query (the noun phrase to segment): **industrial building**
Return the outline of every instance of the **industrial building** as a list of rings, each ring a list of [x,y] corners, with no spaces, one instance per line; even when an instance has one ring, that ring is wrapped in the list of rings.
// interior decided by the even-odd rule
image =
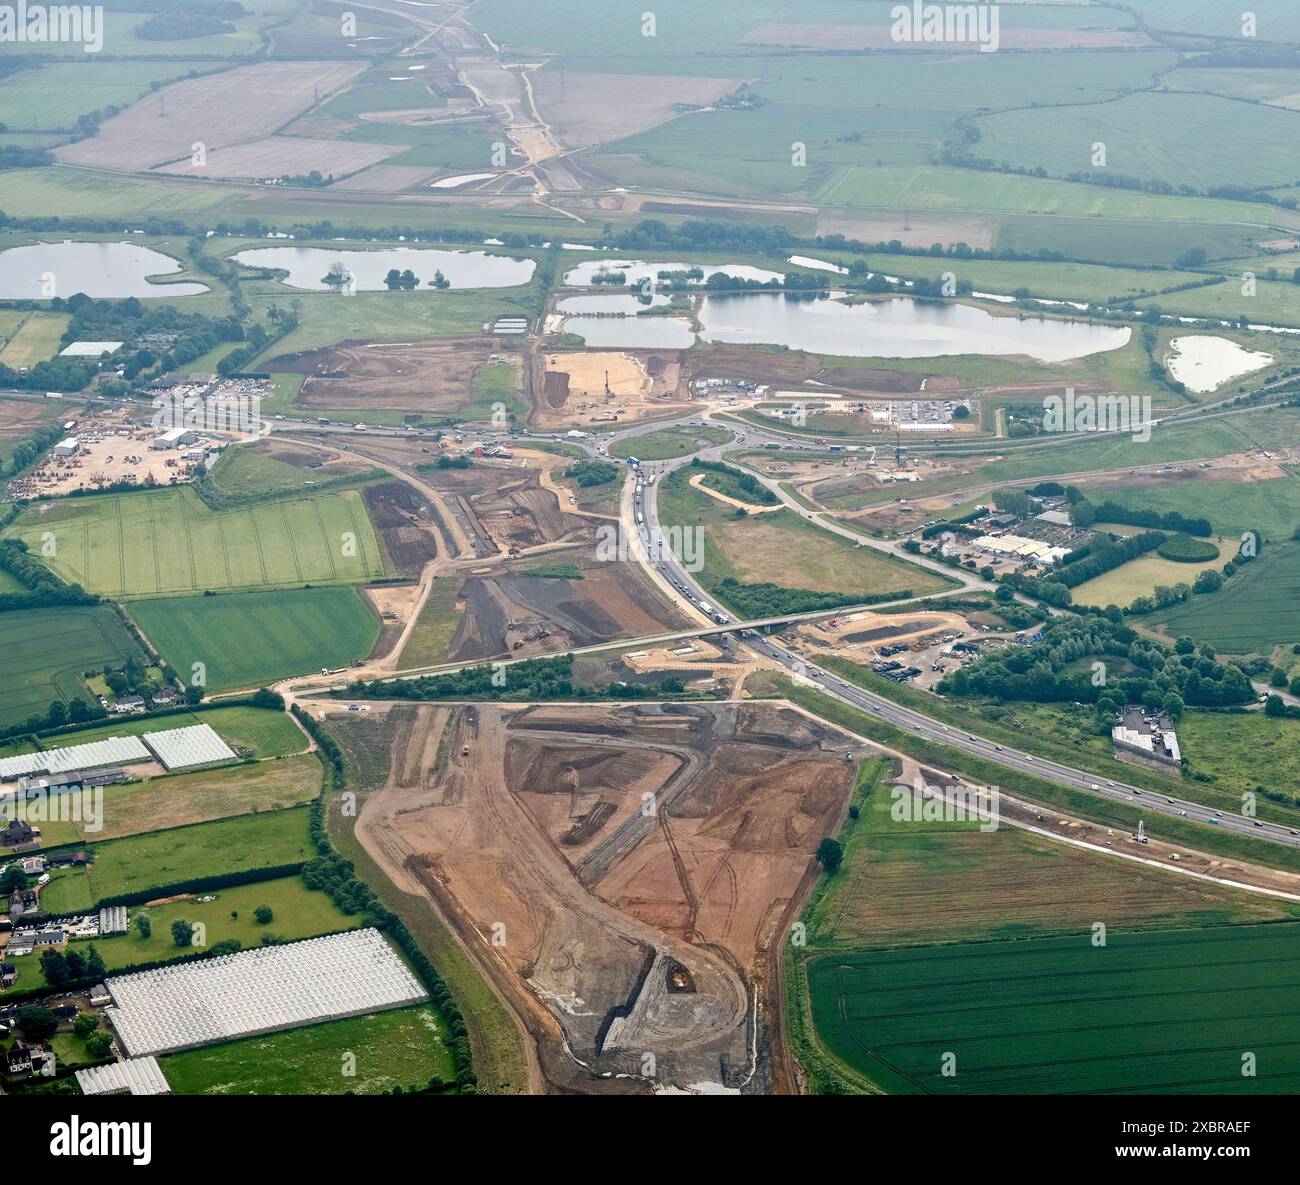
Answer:
[[[197,439],[196,433],[191,429],[180,427],[176,427],[161,433],[150,443],[150,448],[156,450],[169,450],[193,444]]]
[[[281,945],[277,945],[110,978],[106,984],[114,1003],[105,1012],[123,1048],[132,1058],[175,1051],[420,1003],[428,997],[418,981],[375,928],[367,928]]]
[[[68,458],[76,456],[80,449],[80,443],[78,438],[74,436],[69,436],[55,444],[51,450],[51,455],[58,458]]]

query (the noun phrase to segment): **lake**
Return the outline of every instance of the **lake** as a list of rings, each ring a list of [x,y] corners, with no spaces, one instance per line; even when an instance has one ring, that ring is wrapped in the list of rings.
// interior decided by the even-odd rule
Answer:
[[[1120,348],[1130,340],[1131,329],[1035,317],[1000,317],[964,304],[923,302],[908,298],[893,298],[853,305],[832,298],[808,299],[779,294],[705,295],[698,315],[703,327],[702,341],[732,344],[774,344],[821,354],[857,357],[920,358],[952,355],[1027,356],[1043,362],[1060,362]]]
[[[590,348],[688,349],[695,343],[695,337],[689,321],[679,318],[663,316],[645,317],[591,316],[567,317],[563,324],[564,331],[581,336]]]
[[[697,266],[704,272],[704,280],[720,271],[737,278],[768,283],[782,279],[784,274],[741,264],[695,264],[679,261],[658,263],[625,259],[621,260],[603,260],[580,264],[566,273],[563,278],[564,285],[571,287],[584,287],[593,286],[595,276],[603,271],[626,273],[626,284],[634,286],[657,278],[660,272],[688,271]]]
[[[417,248],[396,248],[371,251],[289,246],[245,249],[232,256],[233,261],[246,266],[282,270],[289,274],[284,282],[291,287],[311,291],[329,291],[322,279],[334,264],[340,262],[353,277],[355,291],[386,291],[385,277],[391,269],[412,270],[425,289],[440,270],[453,288],[502,288],[525,284],[531,279],[536,266],[535,261],[484,252]]]
[[[1211,335],[1190,335],[1173,339],[1170,343],[1171,353],[1167,361],[1167,367],[1171,375],[1193,392],[1200,393],[1212,391],[1231,379],[1262,369],[1274,361],[1273,355],[1248,350],[1231,340]]]
[[[93,298],[170,297],[197,295],[209,291],[206,285],[192,282],[150,283],[149,277],[176,274],[183,266],[173,258],[144,246],[125,242],[81,242],[65,241],[16,247],[0,252],[0,299],[49,299],[55,296],[66,298],[80,292]],[[43,289],[43,276],[52,276],[53,291]]]
[[[670,297],[658,295],[650,297],[627,294],[601,294],[566,297],[557,303],[557,312],[570,315],[634,316],[643,309],[661,307],[670,303]]]

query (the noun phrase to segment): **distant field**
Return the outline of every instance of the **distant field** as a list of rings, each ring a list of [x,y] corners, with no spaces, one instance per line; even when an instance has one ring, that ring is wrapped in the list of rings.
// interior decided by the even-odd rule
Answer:
[[[1126,607],[1139,597],[1151,595],[1157,586],[1171,586],[1181,583],[1191,584],[1199,572],[1207,568],[1219,568],[1234,555],[1239,544],[1237,539],[1219,540],[1219,557],[1204,563],[1189,563],[1167,560],[1151,552],[1079,585],[1071,591],[1076,604],[1104,606],[1113,604]]]
[[[1240,787],[1244,790],[1279,789],[1294,795],[1300,784],[1300,721],[1268,716],[1261,712],[1235,713],[1227,723],[1217,714],[1193,711],[1185,713],[1179,722],[1178,733],[1183,753],[1195,773],[1212,775],[1223,786]],[[1231,743],[1225,743],[1225,736],[1231,736]]]
[[[1270,541],[1279,542],[1289,540],[1300,521],[1300,476],[1292,474],[1285,477],[1244,482],[1186,481],[1127,489],[1106,488],[1089,492],[1085,482],[1078,483],[1096,500],[1109,500],[1131,508],[1163,513],[1176,511],[1190,517],[1206,517],[1220,534],[1238,537],[1246,530],[1258,530]]]
[[[1249,203],[1145,193],[1008,174],[952,168],[924,167],[916,168],[853,168],[818,197],[828,205],[865,206],[894,206],[909,209],[942,209],[1021,214],[1041,214],[1123,220],[1219,221],[1268,225],[1279,214],[1270,208]],[[1125,235],[1124,227],[1111,227],[1109,233]],[[1047,119],[1057,111],[1039,113]]]
[[[183,680],[189,683],[194,662],[205,664],[208,693],[265,685],[285,677],[345,666],[368,655],[379,635],[380,623],[356,591],[349,586],[134,601],[128,608],[142,630]]]
[[[212,513],[190,488],[181,488],[60,500],[27,510],[7,532],[25,539],[34,550],[48,531],[56,539],[57,553],[49,565],[62,576],[92,591],[114,596],[147,596],[151,594],[319,583],[359,583],[384,575],[377,539],[360,495],[352,490],[257,504],[240,509]]]
[[[89,61],[56,62],[20,72],[0,80],[0,121],[11,128],[74,131],[79,116],[112,106],[125,107],[148,92],[152,82],[180,77],[193,69],[210,72],[218,63],[164,60],[135,62]]]
[[[254,282],[244,287],[250,304],[263,311],[273,303],[282,307],[290,300],[301,301],[299,327],[273,347],[277,356],[329,346],[346,340],[407,341],[425,337],[460,337],[480,334],[484,325],[503,315],[535,316],[534,285],[495,290],[452,289],[447,291],[385,292],[360,292],[349,296],[330,293],[298,293],[282,285]]]
[[[977,152],[997,160],[1032,168],[1043,167],[1054,176],[1093,171],[1092,144],[1105,143],[1107,153],[1105,171],[1120,175],[1189,185],[1202,190],[1216,185],[1265,186],[1292,183],[1300,174],[1300,113],[1280,108],[1236,102],[1213,95],[1142,92],[1099,104],[1008,111],[981,117],[977,122],[982,135]]]
[[[51,359],[59,352],[62,335],[66,330],[70,320],[68,314],[36,312],[26,317],[0,353],[0,364],[15,368],[29,368],[39,362]]]
[[[298,863],[315,855],[307,835],[308,815],[306,807],[238,817],[92,844],[95,860],[88,868],[65,870],[56,874],[43,892],[42,905],[54,915],[86,911],[105,898],[225,873]]]
[[[1300,1088],[1300,1021],[1290,1003],[1292,971],[1300,954],[1300,923],[1134,933],[1110,931],[1105,947],[1092,946],[1088,928],[1066,937],[815,956],[807,966],[813,1011],[820,1039],[834,1055],[887,1090],[897,1093],[980,1094],[1130,1093],[1289,1094]],[[1258,1052],[1257,1076],[1243,1077],[1243,1051]],[[945,1055],[955,1055],[955,1074],[945,1076],[940,1069]]]
[[[0,727],[20,723],[33,714],[44,716],[54,700],[66,702],[77,695],[90,702],[79,677],[85,672],[123,664],[130,655],[144,662],[143,653],[114,613],[109,608],[94,606],[23,610],[0,613],[0,653],[3,657],[3,677],[0,681]]]
[[[376,1094],[425,1086],[432,1077],[454,1083],[454,1062],[445,1042],[447,1027],[434,1008],[428,1005],[337,1021],[170,1055],[159,1062],[174,1093],[183,1095]],[[355,1056],[355,1077],[342,1075],[345,1055]]]
[[[1300,543],[1288,543],[1265,549],[1261,557],[1230,578],[1220,591],[1156,613],[1145,619],[1145,624],[1162,630],[1172,637],[1186,634],[1233,655],[1260,651],[1267,653],[1273,646],[1300,643]]]
[[[947,586],[944,578],[847,541],[805,522],[789,510],[738,518],[724,504],[685,483],[683,470],[666,480],[660,495],[660,521],[664,528],[701,528],[704,548],[703,586],[710,589],[728,575],[743,583],[774,583],[783,587],[849,596],[900,593],[908,589],[914,596],[934,592]]]

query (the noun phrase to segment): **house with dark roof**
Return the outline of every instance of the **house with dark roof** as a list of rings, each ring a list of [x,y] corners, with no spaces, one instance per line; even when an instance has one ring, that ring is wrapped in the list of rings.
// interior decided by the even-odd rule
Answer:
[[[24,820],[12,818],[0,832],[0,847],[6,847],[18,851],[30,850],[39,846],[40,828],[32,826]]]

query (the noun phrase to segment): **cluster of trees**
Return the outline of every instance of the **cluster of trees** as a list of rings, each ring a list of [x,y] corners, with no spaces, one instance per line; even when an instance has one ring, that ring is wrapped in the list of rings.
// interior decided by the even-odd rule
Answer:
[[[1096,504],[1082,500],[1074,503],[1071,513],[1074,525],[1083,528],[1089,527],[1098,522],[1131,525],[1205,538],[1213,534],[1213,527],[1209,520],[1202,517],[1190,518],[1175,511],[1161,513],[1153,510],[1128,507],[1109,500]]]
[[[658,250],[685,252],[722,249],[764,254],[784,251],[798,244],[797,238],[783,227],[749,223],[732,223],[709,220],[687,220],[674,227],[659,219],[644,219],[633,226],[616,234],[611,226],[606,226],[604,237],[599,245],[635,252]]]
[[[490,699],[534,699],[543,700],[576,697],[588,692],[575,686],[572,680],[572,656],[565,655],[552,658],[534,659],[506,667],[480,666],[457,672],[388,683],[381,682],[353,683],[347,692],[352,697],[401,698],[420,700],[459,698]]]
[[[420,285],[420,280],[410,268],[401,270],[393,268],[386,273],[385,284],[390,290],[412,290]]]
[[[703,460],[695,457],[687,468],[708,473],[711,479],[706,483],[720,493],[760,506],[771,506],[779,503],[779,498],[755,476],[721,462]]]
[[[876,594],[821,592],[806,589],[788,588],[772,583],[746,584],[729,576],[713,582],[710,591],[713,596],[722,600],[738,614],[746,618],[762,618],[784,614],[834,609],[845,605],[873,603],[877,601],[904,599],[912,595],[910,590]]]
[[[0,170],[43,167],[53,163],[53,156],[49,151],[12,145],[0,146]]]
[[[42,429],[19,443],[14,449],[8,465],[0,458],[0,475],[8,474],[15,475],[25,469],[40,457],[63,437],[62,427],[56,423]]]
[[[134,34],[144,40],[166,41],[187,39],[231,33],[236,29],[232,21],[246,15],[246,11],[237,0],[183,0],[133,0],[132,11],[153,13],[134,29]]]
[[[17,1027],[27,1041],[32,1044],[41,1044],[49,1040],[57,1032],[60,1022],[56,1014],[43,1006],[35,1005],[21,1010],[16,1019]],[[73,1023],[74,1033],[85,1041],[86,1050],[91,1057],[97,1060],[107,1058],[112,1044],[112,1034],[100,1029],[98,1013],[89,1012],[78,1014]]]
[[[1250,679],[1239,666],[1218,663],[1213,647],[1182,638],[1171,652],[1139,636],[1135,630],[1103,617],[1061,617],[1048,625],[1039,644],[991,653],[944,677],[937,689],[944,694],[1039,702],[1080,702],[1097,704],[1107,720],[1124,703],[1140,703],[1178,714],[1183,705],[1218,706],[1244,704],[1254,697]],[[1116,678],[1106,676],[1106,666],[1126,664],[1134,673]],[[1100,669],[1085,660],[1097,660],[1104,664]]]
[[[96,947],[91,943],[84,955],[74,946],[69,946],[66,953],[52,948],[43,952],[40,958],[40,965],[47,984],[54,989],[61,989],[72,983],[89,978],[102,978],[105,974],[105,964]]]
[[[21,539],[9,538],[0,541],[0,567],[27,588],[29,592],[0,594],[0,611],[67,605],[92,605],[99,603],[99,598],[86,592],[80,585],[67,583],[31,554],[26,543]]]
[[[589,488],[607,483],[616,479],[622,471],[618,466],[593,460],[580,460],[569,466],[563,473],[566,477],[575,481],[580,488]]]

